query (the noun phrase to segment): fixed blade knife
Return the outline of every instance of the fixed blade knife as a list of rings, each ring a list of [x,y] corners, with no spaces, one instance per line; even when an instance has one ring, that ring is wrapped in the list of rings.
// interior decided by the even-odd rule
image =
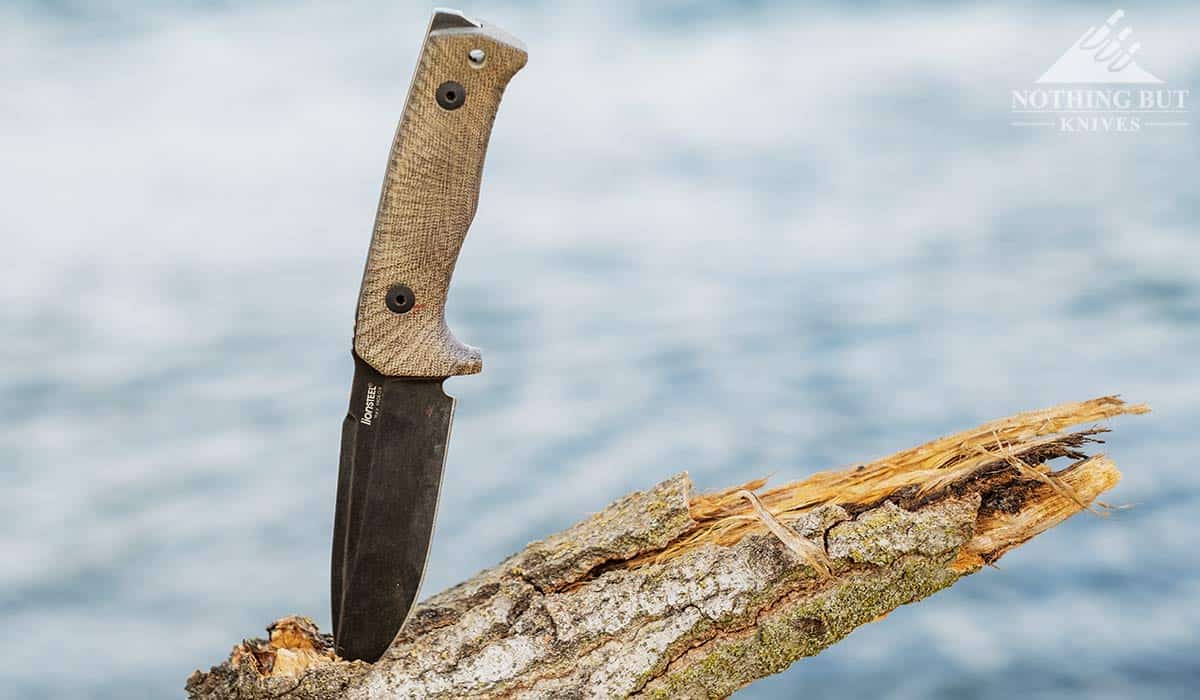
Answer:
[[[452,10],[434,10],[390,153],[359,296],[353,342],[354,374],[349,409],[343,424],[331,566],[332,619],[337,653],[347,660],[377,661],[406,621],[421,585],[434,526],[454,405],[441,386],[446,378],[480,372],[482,363],[479,351],[458,341],[445,323],[446,295],[460,250],[476,210],[484,160],[492,126],[506,85],[528,59],[523,43],[500,30]]]

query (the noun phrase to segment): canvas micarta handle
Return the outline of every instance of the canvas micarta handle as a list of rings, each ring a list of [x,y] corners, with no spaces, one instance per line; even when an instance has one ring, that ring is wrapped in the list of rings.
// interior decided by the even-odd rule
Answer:
[[[458,341],[446,325],[444,314],[447,292],[460,250],[476,210],[485,155],[492,127],[506,84],[526,64],[527,54],[521,42],[497,29],[466,18],[454,11],[436,11],[420,56],[401,121],[392,146],[359,298],[354,340],[354,352],[382,375],[406,377],[446,377],[480,372],[482,363],[479,351]]]

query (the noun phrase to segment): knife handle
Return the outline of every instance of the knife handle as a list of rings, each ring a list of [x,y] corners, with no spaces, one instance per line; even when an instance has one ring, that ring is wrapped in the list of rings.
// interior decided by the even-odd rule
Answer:
[[[483,365],[479,350],[459,342],[446,325],[444,311],[449,285],[464,238],[476,211],[483,165],[492,126],[506,85],[525,64],[528,56],[521,42],[495,27],[486,27],[455,12],[439,10],[433,16],[390,154],[358,303],[354,340],[355,353],[383,376],[444,377],[478,373]]]

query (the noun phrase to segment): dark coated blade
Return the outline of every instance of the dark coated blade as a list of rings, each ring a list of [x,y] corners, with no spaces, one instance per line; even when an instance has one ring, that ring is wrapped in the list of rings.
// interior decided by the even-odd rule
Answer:
[[[348,660],[378,661],[407,618],[421,584],[434,525],[454,402],[442,389],[443,378],[423,379],[385,377],[355,356],[356,368],[349,409],[343,428],[334,531],[331,577],[333,625],[338,655]]]

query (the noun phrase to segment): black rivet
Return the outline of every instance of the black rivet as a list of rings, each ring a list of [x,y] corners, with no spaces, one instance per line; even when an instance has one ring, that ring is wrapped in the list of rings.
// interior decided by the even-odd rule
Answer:
[[[415,295],[410,287],[402,284],[396,284],[389,288],[386,295],[385,302],[388,308],[395,313],[402,314],[412,309],[415,303]]]
[[[465,103],[466,95],[466,90],[460,83],[453,81],[448,81],[443,83],[437,88],[436,95],[436,100],[441,107],[447,110],[454,110],[460,107]]]

